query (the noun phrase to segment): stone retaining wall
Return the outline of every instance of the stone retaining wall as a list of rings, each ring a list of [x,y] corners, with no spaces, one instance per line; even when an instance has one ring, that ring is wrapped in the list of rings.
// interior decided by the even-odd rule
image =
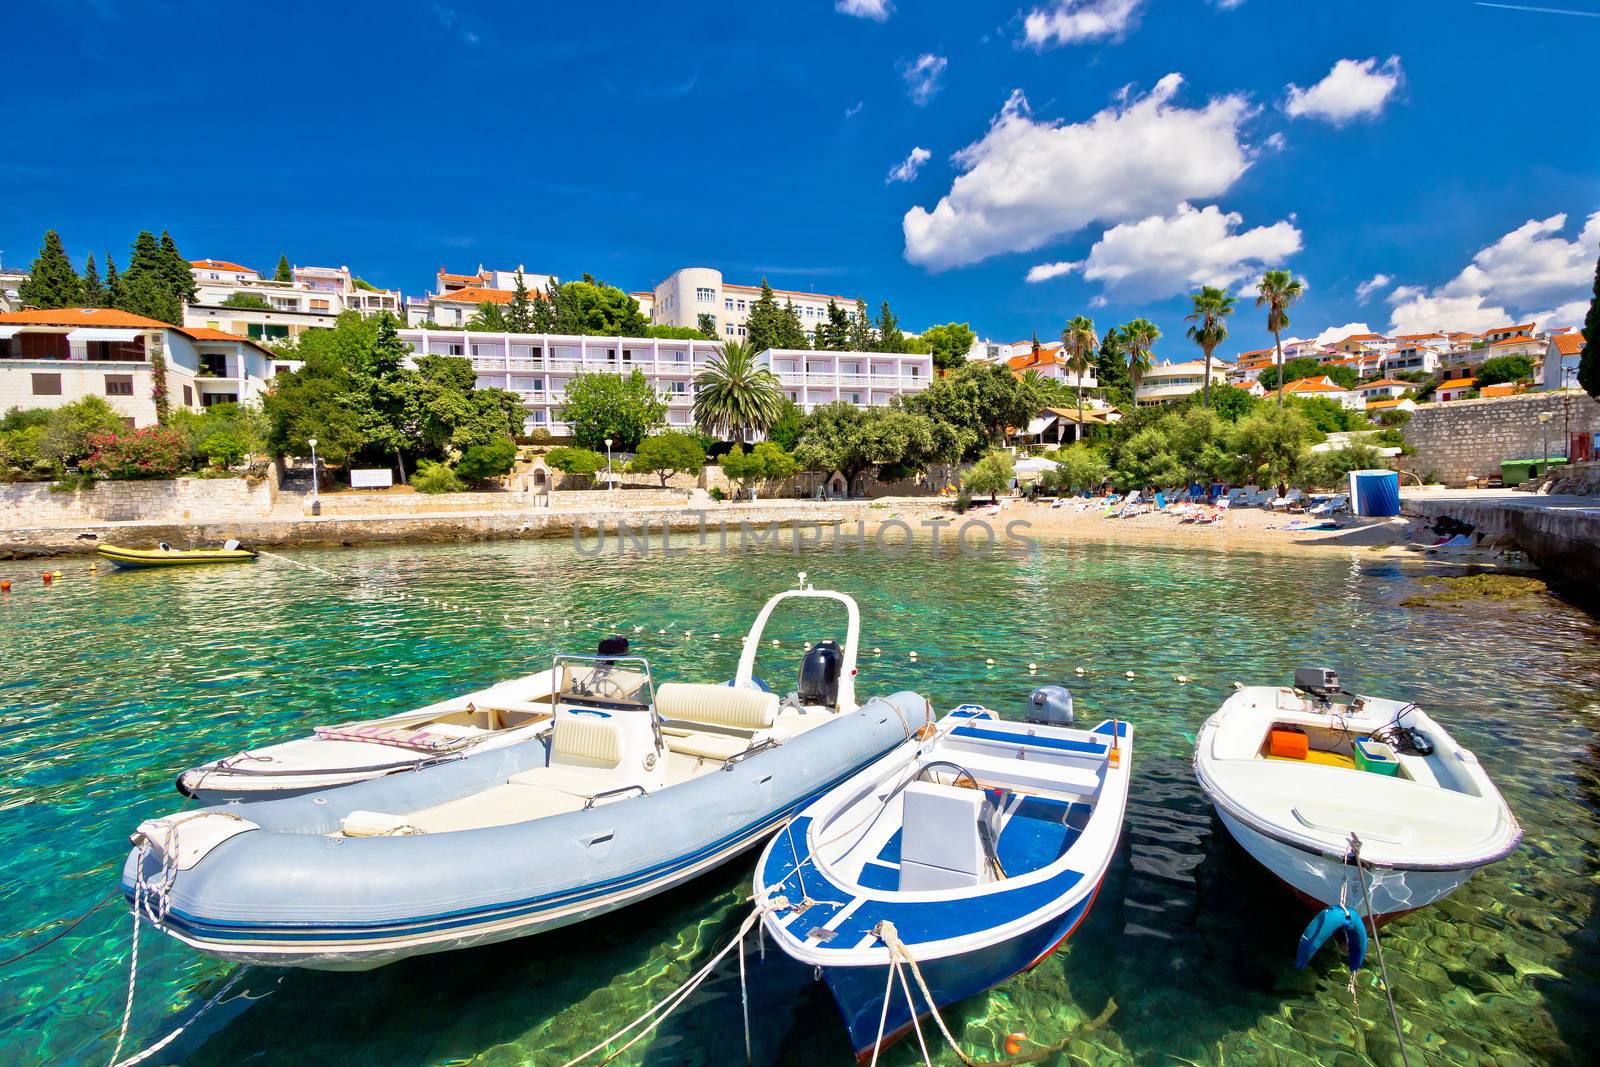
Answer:
[[[1566,454],[1566,431],[1600,433],[1600,404],[1581,392],[1569,390],[1419,405],[1402,431],[1405,441],[1416,453],[1403,458],[1403,468],[1425,477],[1433,474],[1445,485],[1463,485],[1470,477],[1499,476],[1501,461],[1542,457],[1547,438],[1551,457]],[[1542,411],[1554,415],[1547,427],[1537,420]]]
[[[0,485],[0,529],[86,523],[147,520],[177,523],[192,521],[222,522],[265,518],[273,509],[276,493],[271,477],[253,485],[241,478],[99,482],[85,489],[68,492],[52,492],[49,483],[17,483]]]

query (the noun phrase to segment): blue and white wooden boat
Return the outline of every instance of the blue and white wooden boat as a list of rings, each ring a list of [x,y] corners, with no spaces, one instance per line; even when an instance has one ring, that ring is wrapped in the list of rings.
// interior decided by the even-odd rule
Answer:
[[[892,960],[887,923],[919,969],[938,1008],[982,992],[1039,963],[1067,938],[1086,916],[1116,852],[1123,824],[1132,760],[1133,727],[1125,721],[1105,720],[1088,731],[1050,723],[1071,723],[1071,697],[1064,689],[1048,687],[1035,693],[1030,721],[1007,721],[980,705],[962,705],[802,811],[785,831],[774,836],[758,864],[753,888],[765,905],[764,928],[792,958],[819,970],[839,1005],[856,1055],[863,1060],[904,1033],[930,1007],[912,982],[918,1002],[914,1010],[896,984],[884,1007]]]
[[[407,957],[521,937],[596,917],[678,885],[759,844],[802,807],[932,723],[926,700],[907,692],[857,705],[853,691],[859,615],[849,596],[807,588],[783,593],[768,603],[748,637],[734,684],[653,683],[647,663],[635,657],[556,657],[552,729],[538,738],[416,770],[281,799],[215,806],[141,823],[123,873],[123,891],[144,919],[198,951],[233,961],[334,970],[366,969]],[[755,650],[772,607],[789,598],[827,598],[843,604],[849,616],[845,648],[828,641],[807,653],[796,690],[784,697],[754,687]]]

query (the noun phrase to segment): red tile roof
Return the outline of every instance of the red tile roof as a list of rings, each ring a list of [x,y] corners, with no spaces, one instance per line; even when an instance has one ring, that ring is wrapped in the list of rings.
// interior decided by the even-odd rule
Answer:
[[[1399,386],[1409,388],[1413,384],[1402,380],[1384,378],[1368,383],[1363,384],[1359,388],[1365,389],[1388,386]]]
[[[233,272],[241,272],[253,274],[259,273],[252,268],[228,261],[209,259],[191,261],[191,266],[195,268]]]
[[[1522,387],[1514,383],[1499,383],[1485,386],[1480,390],[1480,396],[1485,397],[1505,396],[1516,395],[1522,391]]]
[[[1333,382],[1329,377],[1322,377],[1299,379],[1286,383],[1283,388],[1284,392],[1346,392],[1344,388]]]
[[[1563,356],[1579,355],[1584,349],[1585,345],[1583,335],[1576,331],[1554,335],[1552,339],[1559,354]]]
[[[476,305],[484,303],[509,304],[515,294],[511,291],[468,286],[448,293],[435,295],[433,299],[438,301],[470,303]]]
[[[93,327],[150,329],[179,329],[167,323],[119,310],[100,308],[65,308],[61,309],[27,310],[0,314],[0,323],[71,327]]]
[[[1387,399],[1378,399],[1368,400],[1365,406],[1366,410],[1378,410],[1397,407],[1404,402],[1401,398],[1389,398]]]
[[[1533,343],[1536,339],[1528,335],[1515,335],[1492,342],[1490,347],[1508,346],[1506,345]]]
[[[1468,377],[1464,378],[1457,378],[1441,383],[1438,387],[1439,391],[1469,388],[1473,385],[1475,378]]]
[[[1518,332],[1531,332],[1535,329],[1536,323],[1528,322],[1530,323],[1501,326],[1485,331],[1481,336],[1486,336],[1493,333],[1500,333],[1509,331]]]

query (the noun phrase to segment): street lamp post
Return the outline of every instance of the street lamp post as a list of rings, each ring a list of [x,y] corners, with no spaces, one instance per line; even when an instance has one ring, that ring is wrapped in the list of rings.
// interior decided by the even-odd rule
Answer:
[[[1549,466],[1548,433],[1548,427],[1553,418],[1553,412],[1543,412],[1538,415],[1538,420],[1541,426],[1541,433],[1543,449],[1543,463],[1540,474],[1547,474]]]
[[[312,476],[312,487],[311,492],[312,502],[314,506],[319,503],[318,480],[318,471],[316,449],[317,441],[314,437],[307,441],[311,452]]]
[[[605,439],[607,452],[607,486],[608,490],[614,489],[614,481],[612,467],[612,453],[613,439],[609,437]]]

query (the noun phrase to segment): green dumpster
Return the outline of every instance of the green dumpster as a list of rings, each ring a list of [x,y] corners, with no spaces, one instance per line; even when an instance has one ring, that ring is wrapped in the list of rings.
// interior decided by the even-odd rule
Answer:
[[[1563,465],[1568,461],[1562,457],[1551,457],[1548,462],[1541,458],[1509,460],[1501,462],[1502,480],[1507,487],[1519,485],[1530,479],[1540,477],[1550,468]]]

